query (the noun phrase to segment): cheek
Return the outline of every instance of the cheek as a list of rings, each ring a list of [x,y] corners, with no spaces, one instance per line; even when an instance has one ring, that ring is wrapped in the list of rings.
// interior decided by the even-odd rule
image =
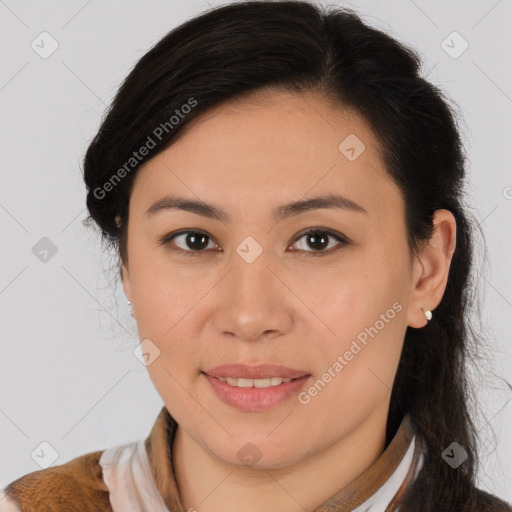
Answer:
[[[314,380],[301,398],[301,403],[306,405],[305,413],[332,425],[337,425],[336,429],[343,429],[346,434],[360,423],[373,411],[389,401],[400,356],[404,332],[404,308],[397,302],[390,307],[381,308],[374,304],[367,310],[354,310],[353,315],[342,318],[338,315],[337,324],[333,316],[331,324],[338,335],[325,337],[317,342],[314,352],[318,362],[318,372]]]
[[[318,323],[319,332],[329,344],[334,343],[342,346],[379,320],[383,314],[393,319],[397,309],[403,309],[403,299],[406,282],[402,275],[400,261],[390,262],[378,254],[361,251],[345,255],[334,263],[313,265],[298,272],[294,270],[287,277],[288,281],[293,283],[293,291],[311,311],[307,317],[305,309],[298,305],[297,311],[305,310],[301,317],[310,325]],[[398,302],[402,307],[394,306]]]
[[[314,337],[314,349],[319,365],[318,395],[324,396],[318,400],[318,404],[337,404],[336,411],[341,415],[346,407],[362,411],[390,394],[399,359],[406,326],[405,310],[406,282],[400,270],[400,261],[392,265],[375,256],[369,263],[362,258],[350,268],[343,269],[325,279],[315,281],[315,290],[309,293],[307,303],[322,321],[319,328],[322,335]]]
[[[165,257],[165,250],[142,251],[137,259],[133,258],[134,277],[132,277],[132,292],[136,302],[137,321],[141,335],[163,339],[172,338],[185,324],[190,325],[189,318],[195,315],[197,306],[200,302],[202,297],[209,292],[215,282],[215,276],[206,274],[201,269],[197,262],[184,263],[178,264]]]
[[[163,258],[148,254],[146,258],[140,257],[138,261],[133,260],[134,278],[132,276],[132,290],[136,305],[136,316],[139,339],[148,345],[149,350],[158,355],[152,363],[147,366],[147,370],[158,392],[178,395],[181,388],[179,383],[185,384],[191,372],[197,372],[198,347],[197,342],[201,327],[197,314],[201,309],[201,299],[212,286],[207,277],[192,277],[190,272],[181,272],[179,266],[162,263]]]

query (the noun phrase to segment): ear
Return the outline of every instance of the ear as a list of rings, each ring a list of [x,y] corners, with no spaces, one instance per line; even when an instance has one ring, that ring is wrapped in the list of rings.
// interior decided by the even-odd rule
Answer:
[[[124,291],[126,297],[127,297],[128,301],[132,302],[132,298],[131,283],[129,271],[126,265],[127,264],[123,264],[121,270],[121,278]]]
[[[427,323],[425,311],[433,311],[441,301],[446,288],[450,266],[456,245],[456,221],[452,213],[444,208],[435,212],[433,217],[434,231],[432,237],[415,258],[413,271],[414,279],[408,311],[408,325],[415,328],[424,327]]]

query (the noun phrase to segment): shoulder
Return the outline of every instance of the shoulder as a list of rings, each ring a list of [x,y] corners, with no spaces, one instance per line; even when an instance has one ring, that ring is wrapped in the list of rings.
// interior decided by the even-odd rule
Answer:
[[[111,512],[108,487],[104,483],[100,461],[103,450],[85,454],[75,458],[66,463],[27,474],[10,483],[0,491],[0,512],[54,512],[69,512],[79,510],[83,512]]]

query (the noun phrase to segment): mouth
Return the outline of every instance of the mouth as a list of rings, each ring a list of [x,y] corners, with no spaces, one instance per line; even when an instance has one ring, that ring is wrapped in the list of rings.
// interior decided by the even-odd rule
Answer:
[[[276,376],[276,377],[252,379],[248,378],[224,377],[214,377],[204,372],[204,374],[217,379],[221,382],[229,384],[230,386],[242,388],[250,388],[252,387],[261,389],[278,386],[284,383],[288,383],[305,377],[309,377],[309,375],[304,375],[300,377],[293,378],[289,378]]]
[[[296,394],[304,387],[311,377],[309,373],[302,371],[275,365],[263,365],[252,367],[236,364],[238,365],[226,365],[201,372],[215,396],[228,405],[240,410],[254,412],[266,410],[286,401]]]

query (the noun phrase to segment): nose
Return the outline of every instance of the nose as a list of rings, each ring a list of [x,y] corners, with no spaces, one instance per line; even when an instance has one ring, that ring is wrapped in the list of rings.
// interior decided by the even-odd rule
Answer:
[[[293,322],[291,295],[284,284],[276,276],[276,270],[269,267],[269,263],[262,253],[258,259],[249,264],[235,254],[232,269],[218,285],[217,296],[217,304],[214,314],[214,327],[220,335],[235,337],[243,341],[253,341],[263,339],[270,339],[286,333],[291,327]]]

